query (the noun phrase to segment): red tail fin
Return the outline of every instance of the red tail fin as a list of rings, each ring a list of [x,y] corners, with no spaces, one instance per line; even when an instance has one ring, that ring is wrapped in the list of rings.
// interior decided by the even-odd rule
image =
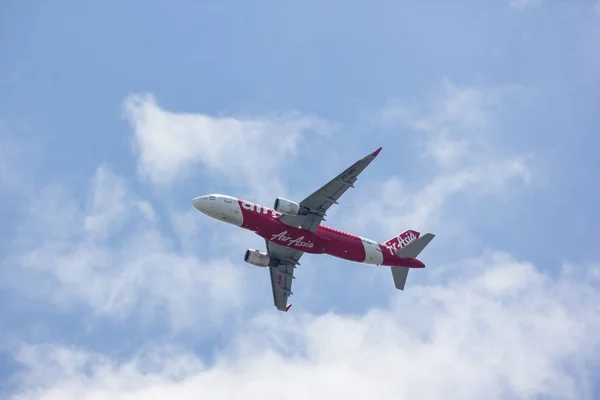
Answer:
[[[394,253],[407,245],[415,240],[419,238],[420,234],[419,232],[412,230],[406,230],[400,234],[390,239],[384,243],[385,246],[392,249]]]

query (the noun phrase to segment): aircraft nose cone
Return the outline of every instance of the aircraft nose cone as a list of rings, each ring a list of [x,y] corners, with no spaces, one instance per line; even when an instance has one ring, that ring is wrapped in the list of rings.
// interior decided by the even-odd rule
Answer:
[[[206,210],[206,196],[202,196],[192,199],[192,203],[193,207],[199,211],[204,213]]]

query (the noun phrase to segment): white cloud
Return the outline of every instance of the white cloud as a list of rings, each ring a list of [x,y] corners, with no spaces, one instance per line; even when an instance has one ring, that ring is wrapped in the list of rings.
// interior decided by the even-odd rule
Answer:
[[[479,87],[457,86],[446,79],[441,90],[423,106],[414,107],[399,99],[390,99],[384,107],[376,115],[376,123],[386,128],[403,125],[411,129],[415,134],[411,138],[422,146],[423,155],[431,157],[439,167],[447,170],[458,165],[462,167],[465,162],[484,161],[495,151],[490,144],[490,136],[495,133],[494,129],[498,122],[497,112],[504,104],[507,95],[518,91],[520,89],[514,86],[500,87]]]
[[[105,166],[100,166],[92,180],[92,187],[89,202],[88,209],[90,213],[84,217],[83,226],[86,232],[93,236],[98,235],[103,238],[116,228],[116,226],[126,220],[128,213],[134,211],[132,206],[138,206],[138,212],[142,210],[141,215],[152,220],[154,214],[152,208],[146,203],[145,207],[141,201],[131,201],[128,197],[124,183],[120,178],[116,176]]]
[[[373,190],[364,190],[356,202],[359,209],[353,222],[355,229],[363,229],[370,223],[377,222],[379,231],[383,230],[390,236],[399,232],[400,227],[431,230],[442,226],[443,222],[438,219],[444,212],[444,207],[451,198],[462,194],[472,199],[506,191],[512,183],[520,181],[526,183],[532,178],[528,163],[528,155],[504,156],[501,149],[506,148],[495,143],[494,136],[501,135],[499,115],[508,94],[518,91],[516,87],[493,87],[489,88],[459,87],[446,80],[441,92],[423,107],[410,107],[406,101],[395,99],[388,102],[385,107],[376,114],[376,122],[387,130],[400,125],[408,127],[411,135],[408,143],[418,143],[422,151],[423,161],[434,173],[429,182],[421,186],[407,186],[400,177],[392,176]]]
[[[126,183],[106,166],[100,166],[93,178],[87,204],[81,207],[75,197],[59,186],[49,186],[34,196],[28,209],[28,218],[19,229],[18,252],[4,261],[5,267],[10,269],[10,273],[5,271],[6,284],[12,284],[32,295],[49,300],[66,308],[84,303],[97,314],[120,318],[136,315],[147,321],[165,317],[174,331],[201,321],[221,321],[228,313],[243,307],[245,270],[224,257],[211,257],[205,254],[200,261],[193,253],[177,250],[174,242],[159,230],[158,219],[150,203],[141,199],[127,187]],[[157,306],[165,308],[166,314],[154,312]],[[202,235],[196,235],[195,240],[202,240]]]
[[[22,398],[57,399],[93,398],[97,399],[220,398],[260,398],[276,396],[285,399],[327,397],[395,399],[482,398],[535,398],[542,394],[560,398],[590,399],[591,393],[590,370],[598,365],[600,317],[597,306],[600,299],[597,276],[591,273],[575,274],[567,272],[553,278],[542,273],[531,264],[518,261],[503,253],[489,252],[478,258],[459,262],[445,270],[441,280],[449,282],[417,287],[395,298],[391,309],[374,309],[361,316],[328,314],[320,316],[291,314],[257,317],[234,338],[229,347],[218,353],[214,364],[209,365],[191,354],[170,349],[144,349],[132,360],[119,361],[76,348],[44,345],[24,346],[17,357],[27,368],[21,379]]]
[[[73,195],[60,186],[49,186],[33,197],[28,211],[29,217],[20,230],[20,252],[4,262],[20,271],[16,276],[18,286],[66,307],[83,302],[98,314],[121,318],[140,314],[150,318],[156,305],[166,308],[173,329],[194,325],[197,320],[224,318],[227,313],[245,306],[244,300],[252,289],[245,279],[252,273],[239,264],[241,256],[233,261],[226,257],[214,259],[203,253],[201,261],[194,256],[199,240],[209,249],[213,234],[206,236],[201,225],[204,220],[194,210],[172,213],[162,222],[150,203],[140,198],[128,188],[126,183],[106,166],[100,166],[93,178],[86,205],[82,206]],[[422,134],[427,143],[438,143],[442,133],[451,142],[464,141],[470,150],[455,157],[449,168],[446,158],[427,153],[441,169],[432,180],[421,188],[408,187],[396,177],[392,177],[377,188],[375,197],[366,185],[358,194],[362,211],[351,221],[362,226],[374,221],[390,236],[403,227],[430,228],[441,213],[447,200],[458,193],[467,193],[471,196],[494,193],[504,188],[515,178],[528,178],[526,162],[517,158],[497,158],[494,153],[481,159],[480,153],[489,147],[483,139],[493,118],[490,110],[498,104],[505,89],[493,89],[491,93],[482,89],[459,88],[447,83],[443,95],[424,112],[417,113],[401,108],[387,107],[387,122],[407,124]],[[161,110],[149,99],[138,99],[138,107],[152,109],[140,120],[153,126],[162,125],[148,122],[154,118],[171,118],[168,113]],[[250,247],[253,239],[262,246],[261,240],[247,232],[235,231],[227,236],[240,245]],[[162,233],[159,225],[171,223],[177,239]],[[203,120],[203,116],[175,116],[175,120],[189,118]],[[196,308],[211,303],[202,314]],[[213,157],[208,150],[202,157]],[[136,134],[147,129],[138,127]]]
[[[312,131],[322,134],[332,133],[339,128],[320,119],[310,116],[293,113],[281,115],[249,118],[241,117],[216,117],[200,114],[174,113],[161,109],[151,95],[134,95],[127,98],[124,104],[125,115],[134,128],[133,140],[138,156],[138,170],[141,176],[159,185],[165,185],[189,176],[197,165],[202,164],[212,173],[216,172],[225,176],[233,183],[258,188],[268,186],[263,183],[269,181],[271,186],[282,186],[277,180],[279,168],[286,163],[295,155],[296,147],[306,131]]]

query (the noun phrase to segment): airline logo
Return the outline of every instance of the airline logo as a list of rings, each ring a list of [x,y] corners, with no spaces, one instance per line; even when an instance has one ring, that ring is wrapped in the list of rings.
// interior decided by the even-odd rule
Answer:
[[[395,254],[399,250],[403,248],[415,240],[419,237],[419,233],[415,231],[409,230],[404,232],[393,239],[385,243],[385,245],[391,254]]]
[[[304,241],[304,235],[297,238],[293,238],[292,236],[288,236],[288,232],[286,231],[280,232],[282,233],[272,235],[270,241],[277,241],[285,244],[288,246],[293,246],[303,248],[313,248],[314,246],[313,242],[309,241]]]
[[[282,215],[278,212],[267,207],[252,203],[248,201],[242,201],[241,204],[242,208],[243,208],[250,211],[257,212],[255,213],[266,215],[270,213],[273,217],[278,217]]]

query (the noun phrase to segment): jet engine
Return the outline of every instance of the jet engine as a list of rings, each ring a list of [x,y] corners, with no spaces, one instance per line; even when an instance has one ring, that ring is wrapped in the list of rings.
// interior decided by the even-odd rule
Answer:
[[[252,249],[248,249],[245,254],[244,261],[255,266],[260,267],[267,267],[270,262],[270,256],[257,250]]]
[[[299,214],[301,210],[301,206],[297,203],[283,198],[278,197],[275,201],[274,206],[274,210],[283,214],[292,215],[294,216]]]

